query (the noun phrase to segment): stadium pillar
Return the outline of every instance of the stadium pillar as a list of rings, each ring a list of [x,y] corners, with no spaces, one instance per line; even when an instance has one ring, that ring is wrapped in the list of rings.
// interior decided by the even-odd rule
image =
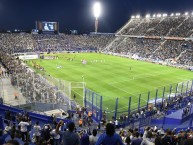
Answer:
[[[162,107],[163,105],[163,104],[165,93],[165,86],[163,90],[162,103]]]
[[[149,102],[150,96],[150,92],[149,90],[148,95],[147,104],[146,109],[148,109]]]
[[[95,94],[96,98],[95,96],[96,100],[95,104],[96,102],[96,106],[98,106],[98,96],[97,98],[98,94]]]
[[[178,90],[178,83],[176,86],[175,98]]]
[[[33,91],[34,89],[33,94],[33,99],[36,100],[35,93],[35,84],[34,71],[33,74]],[[41,102],[42,100],[42,94],[41,96]]]
[[[117,119],[117,115],[118,103],[118,98],[116,98],[116,103],[115,108],[114,119],[116,120]]]
[[[0,116],[0,129],[4,130],[4,124],[2,116]]]
[[[186,91],[186,95],[188,93],[189,81],[187,82]]]
[[[100,116],[99,121],[101,121],[102,117],[102,102],[103,100],[101,95],[100,97]]]
[[[99,32],[98,31],[98,18],[96,18],[95,21],[95,33]]]
[[[181,94],[182,96],[182,92],[184,87],[184,83],[183,81],[181,90]]]
[[[192,92],[193,86],[193,79],[192,82],[190,92]]]
[[[68,87],[69,95],[69,109],[71,110],[72,109],[71,100],[71,82],[69,82],[69,89]]]
[[[157,96],[158,98],[157,94],[158,96],[158,89],[156,89],[156,93],[155,100],[155,107],[157,102]]]
[[[83,106],[85,107],[86,98],[85,100],[86,97],[85,96],[85,83],[83,78]]]
[[[130,119],[131,115],[130,116],[131,112],[131,97],[129,97],[128,110],[128,123],[130,123]]]
[[[92,115],[93,113],[94,101],[94,92],[92,92],[92,109],[91,107],[92,111]]]
[[[169,100],[170,100],[172,89],[172,84],[170,87]]]
[[[140,109],[141,98],[141,94],[139,94],[138,107],[138,113]]]
[[[193,127],[192,126],[193,119],[191,117],[189,124],[189,128]]]
[[[162,127],[164,130],[164,126],[166,117],[164,115]]]
[[[88,91],[89,93],[89,97],[90,95],[90,91],[86,89],[85,90],[85,94],[82,95],[85,95],[83,99],[85,109],[86,107],[87,109],[87,103],[86,103],[88,99],[86,94],[87,94]]]
[[[1,95],[0,98],[0,104],[3,104],[4,102],[4,101]]]

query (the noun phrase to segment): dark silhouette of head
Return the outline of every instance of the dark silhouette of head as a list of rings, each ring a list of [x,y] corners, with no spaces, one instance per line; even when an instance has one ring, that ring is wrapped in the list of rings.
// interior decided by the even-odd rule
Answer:
[[[74,132],[73,131],[75,127],[75,124],[72,122],[71,121],[68,125],[68,128],[70,132]]]
[[[113,124],[112,123],[108,123],[106,126],[106,134],[110,136],[113,136],[115,132],[115,128]]]
[[[94,137],[95,136],[97,135],[97,130],[95,129],[94,128],[92,133]]]
[[[150,131],[148,131],[146,135],[147,138],[152,138],[152,132]]]
[[[135,132],[134,136],[138,138],[139,136],[139,132]]]
[[[39,125],[39,121],[38,122],[37,120],[36,125]]]

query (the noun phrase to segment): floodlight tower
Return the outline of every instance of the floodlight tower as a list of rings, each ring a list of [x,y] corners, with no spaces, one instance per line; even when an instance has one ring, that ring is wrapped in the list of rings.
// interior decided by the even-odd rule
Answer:
[[[99,32],[98,31],[98,19],[101,13],[101,3],[99,1],[95,1],[93,7],[93,11],[95,19],[95,33]]]

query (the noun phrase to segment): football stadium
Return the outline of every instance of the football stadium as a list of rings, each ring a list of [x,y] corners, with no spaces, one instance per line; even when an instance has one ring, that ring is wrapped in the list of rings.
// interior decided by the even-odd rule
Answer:
[[[118,29],[115,33],[104,33],[100,32],[98,27],[100,23],[101,6],[98,0],[94,5],[95,31],[88,34],[70,34],[60,33],[59,22],[41,21],[35,21],[36,29],[29,32],[0,32],[0,144],[11,145],[22,144],[29,145],[127,145],[193,145],[193,48],[193,13],[189,12],[181,13],[160,13],[152,15],[148,14],[144,16],[136,15],[132,15],[125,24]]]

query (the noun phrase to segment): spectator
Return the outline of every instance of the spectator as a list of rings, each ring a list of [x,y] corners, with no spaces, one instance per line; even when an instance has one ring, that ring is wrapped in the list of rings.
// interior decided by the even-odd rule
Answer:
[[[80,145],[80,140],[78,134],[77,134],[73,132],[75,128],[75,124],[72,122],[71,121],[68,125],[68,129],[67,131],[63,133],[63,137],[62,139],[63,145]],[[59,131],[59,126],[60,128],[63,124],[63,121],[60,121],[57,126],[56,129],[56,133],[60,132]]]
[[[88,134],[85,130],[81,132],[80,135],[80,145],[89,145],[89,135]]]
[[[175,139],[173,138],[171,130],[167,130],[166,135],[163,137],[162,142],[163,144],[170,145],[175,145]]]
[[[120,145],[124,145],[119,135],[115,133],[115,129],[113,124],[109,123],[106,125],[106,133],[105,133],[101,135],[100,136],[96,144],[97,145],[102,145],[100,144],[105,145],[115,145],[119,144]]]
[[[90,145],[95,145],[95,143],[96,143],[98,139],[97,134],[97,130],[95,129],[93,129],[92,135],[89,136],[89,139]]]
[[[134,133],[134,137],[131,142],[131,145],[141,145],[142,140],[143,139],[139,138],[139,134],[140,133],[136,132]]]
[[[34,129],[35,139],[36,143],[39,143],[40,139],[41,131],[41,127],[39,125],[39,121],[37,121],[33,128]]]
[[[142,143],[141,141],[141,145],[155,145],[153,136],[151,131],[150,130],[146,130],[144,133]]]
[[[5,134],[4,134],[2,129],[0,129],[0,144],[3,145],[5,142],[5,140],[8,135],[7,133]]]
[[[189,139],[187,139],[185,140],[183,145],[193,145],[193,138]]]
[[[21,131],[22,141],[28,141],[28,133],[27,126],[29,126],[29,123],[23,118],[21,122],[20,121],[19,126],[21,126]]]

